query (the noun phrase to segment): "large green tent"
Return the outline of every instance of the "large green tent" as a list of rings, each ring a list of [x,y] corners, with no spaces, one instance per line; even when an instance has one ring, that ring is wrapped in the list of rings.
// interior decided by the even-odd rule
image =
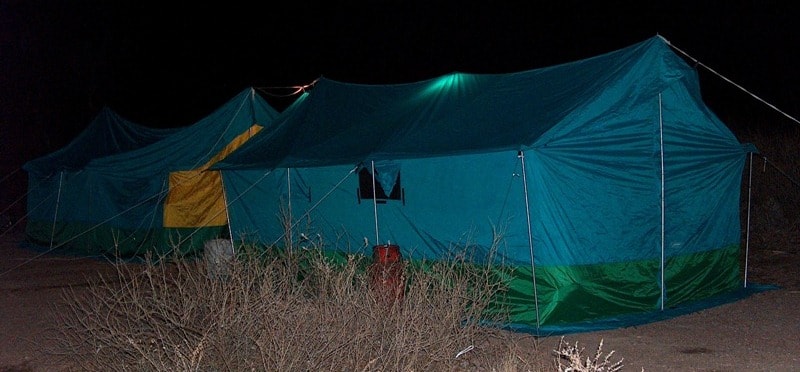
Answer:
[[[272,125],[211,168],[223,170],[231,226],[234,235],[272,245],[286,238],[323,239],[326,249],[370,254],[372,245],[390,243],[399,245],[404,256],[412,260],[436,259],[465,248],[478,260],[495,254],[495,262],[512,270],[506,279],[509,289],[500,302],[510,312],[510,326],[545,333],[631,324],[638,315],[651,315],[733,293],[741,288],[739,199],[743,166],[752,146],[742,144],[702,101],[697,73],[673,52],[664,40],[657,36],[631,46],[596,57],[556,66],[508,74],[454,73],[424,81],[392,85],[360,85],[320,78],[296,104],[277,117]],[[290,230],[278,220],[291,220]]]
[[[176,248],[185,253],[195,253],[211,238],[228,234],[225,201],[219,172],[208,170],[209,166],[224,157],[270,123],[277,114],[251,87],[238,94],[211,114],[192,125],[173,129],[154,129],[134,124],[121,118],[109,109],[104,109],[81,135],[63,149],[25,164],[29,176],[28,211],[26,231],[28,239],[53,251],[81,254],[97,254],[129,257],[151,252],[164,254]]]

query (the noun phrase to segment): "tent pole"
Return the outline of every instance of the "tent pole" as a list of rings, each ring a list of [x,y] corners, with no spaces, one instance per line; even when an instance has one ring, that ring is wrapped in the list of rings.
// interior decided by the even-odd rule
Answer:
[[[375,223],[376,245],[380,245],[379,234],[377,207],[376,181],[375,178],[375,168],[374,161],[371,161],[371,168],[372,184],[373,198],[374,219]]]
[[[753,153],[750,151],[749,168],[748,190],[747,213],[746,236],[745,266],[744,269],[744,282],[743,284],[744,288],[747,288],[747,284],[749,264],[749,245],[750,237],[751,215],[752,180],[753,160]]]
[[[526,172],[525,160],[523,151],[519,150],[518,156],[521,161],[525,202],[529,246],[532,274],[532,280],[536,314],[537,326],[537,331],[540,326],[540,318],[536,280],[533,243],[532,226],[530,214],[530,210]]]
[[[659,92],[658,100],[659,108],[659,129],[660,151],[661,205],[661,234],[660,243],[661,247],[660,268],[660,281],[661,285],[660,304],[661,302],[660,309],[664,311],[666,293],[665,280],[665,176],[664,153],[663,119],[662,102],[662,96]]]
[[[288,222],[287,235],[288,233],[287,242],[287,248],[290,252],[292,249],[293,234],[292,231],[292,207],[291,202],[292,196],[291,189],[291,185],[290,168],[286,168],[287,182],[287,189],[288,199],[287,204]]]
[[[219,171],[220,179],[222,190],[223,204],[225,207],[226,220],[228,229],[229,239],[232,249],[232,253],[235,257],[236,253],[236,247],[234,243],[234,238],[233,236],[230,215],[228,211],[228,205],[229,207],[227,196],[225,190],[226,190],[224,180],[222,176],[222,171]]]
[[[51,233],[50,247],[49,248],[51,251],[53,248],[55,231],[57,219],[59,206],[60,206],[60,197],[62,189],[63,181],[63,176],[64,172],[62,170],[59,174],[59,186],[58,190],[53,222]]]
[[[258,184],[268,175],[272,173],[272,170],[267,170],[259,179],[252,183],[242,192],[237,195],[233,200],[229,200],[225,191],[226,189],[223,182],[223,196],[225,203],[225,208],[226,218],[228,222],[229,234],[231,236],[231,240],[233,243],[233,235],[232,226],[230,222],[230,214],[228,210],[232,202],[238,201],[240,199],[247,193],[250,191]],[[277,242],[277,241],[272,244],[274,246]],[[244,242],[244,238],[241,240]]]
[[[314,210],[332,193],[352,174],[361,167],[357,165],[353,168],[335,185],[326,193],[314,204],[305,212],[292,225],[292,227],[296,226],[298,222],[307,218],[313,210]],[[276,245],[280,240],[284,238],[285,233],[272,242],[272,246]]]

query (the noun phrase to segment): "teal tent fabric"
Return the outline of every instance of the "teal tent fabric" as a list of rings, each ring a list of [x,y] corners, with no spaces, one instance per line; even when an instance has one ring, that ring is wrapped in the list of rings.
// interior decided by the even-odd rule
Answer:
[[[165,205],[174,182],[170,178],[175,172],[195,170],[209,162],[238,137],[258,126],[268,126],[277,113],[253,88],[242,91],[208,116],[191,125],[172,130],[152,130],[123,121],[106,110],[69,146],[55,153],[27,163],[24,168],[29,172],[28,219],[26,231],[30,240],[58,251],[80,254],[98,254],[130,257],[150,252],[165,254],[176,248],[185,253],[197,252],[207,239],[227,233],[227,226],[220,225],[197,228],[168,227],[164,225]]]
[[[742,284],[739,265],[740,248],[739,201],[742,171],[748,150],[702,102],[697,74],[658,36],[597,57],[545,68],[506,74],[455,73],[419,82],[391,85],[360,85],[320,78],[302,98],[274,119],[273,124],[215,166],[224,176],[233,234],[267,244],[278,244],[290,237],[320,237],[328,249],[369,254],[372,245],[389,242],[400,245],[402,254],[412,260],[440,259],[457,251],[466,251],[478,261],[492,259],[505,273],[508,290],[497,301],[497,310],[509,313],[511,323],[549,332],[574,329],[575,324],[606,324],[609,319],[657,312],[736,291]],[[385,194],[379,201],[371,198],[372,185],[380,185]],[[258,176],[260,181],[247,185],[243,175]],[[293,223],[288,232],[279,221],[288,217]],[[380,167],[391,163],[392,170],[381,175]]]
[[[167,128],[159,129],[146,127],[132,122],[122,117],[108,107],[104,107],[88,126],[72,141],[62,149],[29,162],[23,166],[26,171],[42,176],[47,176],[63,170],[73,171],[80,169],[93,159],[131,151],[152,144],[177,132],[180,128]]]
[[[476,74],[454,73],[420,82],[394,85],[364,85],[339,82],[324,78],[318,80],[303,103],[276,119],[274,130],[260,136],[219,166],[228,168],[298,167],[356,163],[368,158],[376,160],[385,159],[441,156],[517,149],[586,129],[593,115],[642,115],[643,99],[654,99],[658,93],[682,80],[696,79],[695,73],[657,37],[645,42],[601,56],[552,67],[508,74]]]

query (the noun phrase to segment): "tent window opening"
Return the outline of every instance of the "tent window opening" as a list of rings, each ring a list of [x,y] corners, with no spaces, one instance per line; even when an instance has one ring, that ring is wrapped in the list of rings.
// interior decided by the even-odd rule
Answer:
[[[358,172],[359,186],[357,190],[358,200],[360,204],[362,199],[369,200],[374,198],[376,203],[383,204],[390,200],[394,200],[401,201],[405,204],[404,190],[401,185],[400,165],[392,162],[375,162],[374,191],[373,188],[373,177],[369,166],[362,166]]]

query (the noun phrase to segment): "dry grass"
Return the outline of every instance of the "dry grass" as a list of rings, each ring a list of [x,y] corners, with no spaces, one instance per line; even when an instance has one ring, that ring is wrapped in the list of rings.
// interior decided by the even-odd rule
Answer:
[[[594,355],[585,357],[583,356],[584,348],[578,346],[577,341],[573,346],[564,341],[564,337],[560,338],[558,347],[554,352],[557,357],[557,367],[559,372],[612,372],[621,371],[623,367],[623,359],[614,362],[610,361],[615,351],[612,351],[604,355],[602,350],[603,340],[600,341]]]
[[[69,292],[63,297],[71,310],[63,315],[62,350],[86,370],[225,371],[254,370],[304,371],[309,370],[361,371],[494,370],[501,371],[540,370],[545,363],[535,359],[536,350],[519,350],[507,334],[484,324],[483,312],[491,297],[503,289],[487,266],[476,266],[457,259],[404,267],[408,285],[400,300],[385,296],[386,288],[376,287],[366,268],[370,263],[360,256],[333,257],[324,255],[318,248],[287,253],[273,253],[266,256],[246,253],[226,266],[225,276],[209,275],[205,262],[176,260],[162,264],[119,265],[116,278],[107,278],[91,285],[87,293]]]

